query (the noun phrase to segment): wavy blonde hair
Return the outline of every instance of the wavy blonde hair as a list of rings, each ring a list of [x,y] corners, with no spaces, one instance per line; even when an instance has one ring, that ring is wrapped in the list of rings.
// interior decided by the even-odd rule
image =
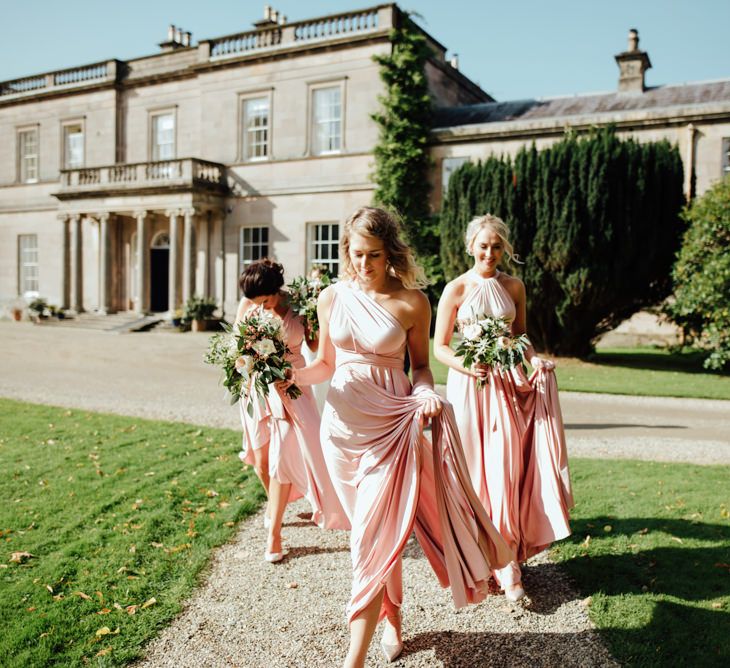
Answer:
[[[343,233],[340,239],[340,255],[342,266],[341,274],[351,279],[355,278],[356,274],[349,256],[350,238],[353,233],[381,240],[386,253],[389,273],[398,278],[406,289],[419,289],[428,285],[423,269],[417,265],[410,247],[400,239],[400,225],[395,215],[383,209],[374,207],[360,207],[345,221]]]
[[[474,256],[473,247],[475,238],[483,229],[488,228],[499,236],[504,245],[505,254],[509,262],[517,264],[524,264],[515,252],[509,239],[510,233],[509,229],[502,219],[489,213],[487,213],[482,216],[475,217],[467,226],[465,234],[465,239],[466,251],[468,255]]]

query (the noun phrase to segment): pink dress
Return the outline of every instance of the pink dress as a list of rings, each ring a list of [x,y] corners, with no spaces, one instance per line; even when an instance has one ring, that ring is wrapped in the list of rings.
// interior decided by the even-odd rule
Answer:
[[[562,418],[554,372],[538,369],[528,379],[521,368],[505,371],[493,368],[489,374],[489,383],[478,390],[476,378],[452,369],[448,373],[447,398],[453,405],[467,463],[474,488],[493,521],[519,560],[523,561],[570,534],[569,511],[573,504]],[[497,275],[486,279],[472,272],[477,284],[467,295],[457,313],[458,321],[484,314],[514,320],[516,311],[514,302]],[[495,574],[502,588],[517,583],[521,580],[519,567],[514,563]]]
[[[330,479],[323,456],[319,436],[320,417],[312,391],[310,387],[301,387],[303,395],[293,400],[280,393],[275,386],[271,386],[269,395],[264,401],[243,399],[239,402],[243,431],[242,460],[252,465],[256,462],[253,451],[269,446],[269,475],[283,484],[292,483],[290,501],[306,496],[312,508],[312,519],[319,527],[345,529],[349,528],[349,524]],[[304,328],[300,318],[289,309],[283,319],[284,339],[291,352],[288,358],[294,368],[303,368],[305,364],[301,351],[304,337]],[[247,407],[250,400],[253,410],[253,416],[249,415]]]
[[[401,324],[382,306],[348,280],[335,284],[330,316],[330,337],[336,350],[336,367],[323,413],[321,436],[326,461],[339,497],[351,523],[352,592],[347,612],[350,621],[386,587],[380,618],[398,609],[402,601],[401,554],[413,529],[442,585],[451,587],[456,607],[484,599],[490,569],[504,565],[514,558],[487,516],[471,487],[450,407],[446,404],[440,418],[433,420],[433,447],[424,437],[420,407],[430,390],[411,394],[411,385],[403,369],[406,333]]]

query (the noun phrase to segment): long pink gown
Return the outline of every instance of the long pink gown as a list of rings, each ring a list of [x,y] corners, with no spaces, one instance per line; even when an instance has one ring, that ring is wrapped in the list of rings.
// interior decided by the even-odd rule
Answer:
[[[272,385],[268,397],[262,401],[255,399],[243,399],[239,402],[243,431],[242,460],[251,465],[255,464],[254,451],[269,445],[269,475],[282,484],[292,483],[289,501],[305,496],[312,507],[312,520],[320,527],[334,529],[349,529],[349,523],[340,503],[327,471],[319,438],[320,416],[311,387],[301,387],[302,395],[293,400],[283,395]],[[301,368],[306,365],[301,353],[304,337],[304,328],[300,318],[289,309],[283,318],[284,339],[290,351],[288,359],[294,368]],[[247,408],[249,401],[253,409],[253,416],[249,415]]]
[[[433,421],[433,447],[424,437],[421,410],[428,388],[411,395],[411,385],[403,369],[406,334],[401,324],[383,307],[349,281],[335,283],[329,323],[330,337],[336,350],[336,367],[322,417],[321,436],[325,458],[339,497],[351,523],[352,590],[347,612],[350,621],[379,594],[382,587],[386,587],[380,617],[396,612],[402,601],[401,554],[413,529],[442,586],[450,586],[457,607],[485,598],[490,569],[507,564],[514,557],[490,521],[470,484],[450,405],[445,404],[441,417]]]
[[[493,521],[521,562],[548,547],[552,542],[570,535],[569,510],[573,505],[564,432],[555,375],[552,370],[537,369],[528,379],[520,367],[509,371],[492,368],[489,373],[489,383],[479,390],[473,376],[450,369],[447,382],[447,398],[453,405],[473,486]],[[486,279],[471,271],[476,286],[467,294],[457,313],[457,320],[466,320],[482,314],[514,320],[516,312],[515,303],[497,275]],[[521,577],[518,565],[514,563],[494,573],[502,588],[518,583]]]

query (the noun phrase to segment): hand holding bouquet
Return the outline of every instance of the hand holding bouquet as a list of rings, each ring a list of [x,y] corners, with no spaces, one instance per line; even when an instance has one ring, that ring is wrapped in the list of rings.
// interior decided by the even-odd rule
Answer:
[[[314,341],[319,330],[319,326],[317,314],[317,303],[320,292],[333,282],[327,273],[320,274],[322,275],[308,278],[303,276],[294,278],[288,285],[290,307],[294,312],[305,319],[309,339]]]
[[[204,358],[204,362],[221,367],[224,373],[222,383],[231,395],[231,403],[236,403],[241,397],[248,399],[268,397],[269,387],[272,383],[286,380],[285,371],[292,366],[285,356],[289,351],[283,339],[281,318],[262,309],[256,309],[239,323],[237,327],[226,328],[226,332],[212,336],[209,349]],[[296,385],[290,384],[285,389],[286,394],[293,400],[303,394]],[[249,400],[247,407],[248,414],[253,416],[253,407]]]
[[[509,324],[504,318],[483,315],[459,322],[459,330],[463,336],[455,350],[455,355],[463,358],[463,363],[466,368],[470,368],[473,364],[482,364],[491,367],[498,366],[508,370],[519,365],[525,366],[524,354],[530,343],[526,335],[512,336]],[[486,380],[478,378],[477,383],[478,387],[482,388]]]

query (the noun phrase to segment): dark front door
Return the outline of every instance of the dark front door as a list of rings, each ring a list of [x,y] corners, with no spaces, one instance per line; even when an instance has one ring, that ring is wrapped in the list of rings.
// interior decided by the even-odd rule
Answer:
[[[151,311],[156,312],[163,312],[168,310],[169,282],[169,248],[151,248],[150,286],[151,294]]]

